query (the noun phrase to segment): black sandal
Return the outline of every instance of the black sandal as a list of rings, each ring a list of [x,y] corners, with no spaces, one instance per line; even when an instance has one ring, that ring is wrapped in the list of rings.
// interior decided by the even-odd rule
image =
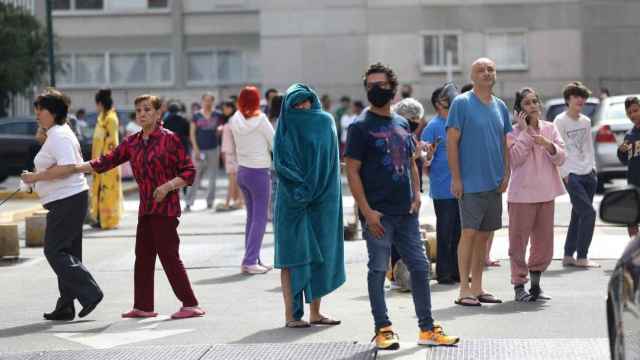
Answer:
[[[303,320],[292,320],[286,322],[285,327],[290,328],[307,328],[311,327],[311,324]]]

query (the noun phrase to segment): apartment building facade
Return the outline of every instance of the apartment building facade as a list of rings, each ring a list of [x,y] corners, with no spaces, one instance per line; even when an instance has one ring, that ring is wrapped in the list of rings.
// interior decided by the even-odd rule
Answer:
[[[292,82],[305,82],[336,98],[344,94],[359,99],[364,99],[361,76],[368,64],[378,61],[391,65],[398,73],[401,82],[412,84],[417,97],[425,101],[433,89],[446,81],[448,72],[459,85],[468,82],[470,64],[476,57],[489,56],[497,61],[499,74],[495,93],[509,100],[522,85],[537,87],[547,97],[559,96],[562,84],[579,78],[595,89],[606,85],[614,94],[640,90],[639,47],[633,45],[640,34],[640,27],[635,20],[640,14],[640,3],[622,0],[259,0],[54,0],[53,25],[57,40],[58,86],[73,97],[74,107],[92,108],[95,90],[103,86],[112,87],[116,104],[122,108],[131,108],[133,98],[141,93],[152,92],[189,103],[197,100],[204,91],[213,91],[220,98],[236,93],[243,84],[255,84],[263,89],[274,87],[284,91]]]

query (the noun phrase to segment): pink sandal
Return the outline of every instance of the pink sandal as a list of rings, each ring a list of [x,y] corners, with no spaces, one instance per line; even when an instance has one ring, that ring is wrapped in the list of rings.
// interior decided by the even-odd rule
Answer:
[[[155,312],[149,312],[136,309],[132,309],[132,310],[128,312],[121,315],[124,318],[148,318],[155,317],[159,314]]]
[[[184,319],[194,317],[199,317],[205,315],[205,311],[199,307],[182,307],[179,311],[171,315],[172,320],[173,319]]]

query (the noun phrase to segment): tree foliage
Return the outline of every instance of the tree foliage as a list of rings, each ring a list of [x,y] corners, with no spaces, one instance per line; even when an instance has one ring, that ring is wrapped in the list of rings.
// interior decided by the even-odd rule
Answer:
[[[0,2],[0,116],[4,116],[11,95],[25,94],[32,85],[39,83],[48,66],[47,55],[47,39],[45,27],[31,14],[24,9]]]

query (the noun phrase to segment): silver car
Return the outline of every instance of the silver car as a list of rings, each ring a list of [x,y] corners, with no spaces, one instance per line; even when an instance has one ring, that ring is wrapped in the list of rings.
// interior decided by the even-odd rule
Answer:
[[[627,167],[620,162],[617,156],[617,149],[623,142],[625,134],[633,127],[632,122],[627,118],[624,104],[626,97],[635,95],[621,95],[609,97],[601,101],[600,105],[596,113],[592,119],[592,133],[594,141],[594,146],[596,169],[598,176],[598,189],[601,193],[604,189],[604,183],[616,178],[626,178],[627,171]]]

